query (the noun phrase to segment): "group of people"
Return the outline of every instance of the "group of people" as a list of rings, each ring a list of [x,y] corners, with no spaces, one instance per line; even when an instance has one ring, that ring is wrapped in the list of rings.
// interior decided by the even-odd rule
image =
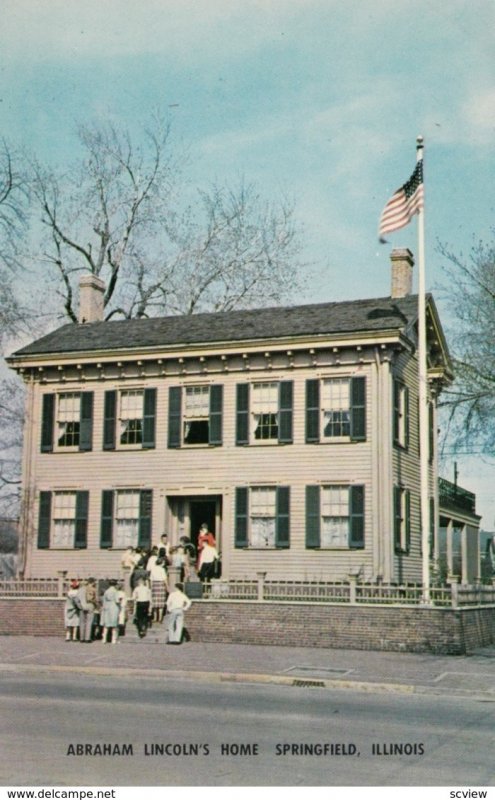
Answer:
[[[106,642],[110,639],[111,643],[117,643],[119,634],[125,627],[127,616],[127,597],[123,587],[123,582],[111,578],[102,596],[98,594],[96,578],[91,577],[82,581],[75,579],[71,581],[67,594],[64,612],[65,620],[66,641],[92,642],[95,638],[95,630],[96,626],[101,632],[101,641]]]
[[[95,623],[97,619],[102,642],[116,644],[121,633],[125,631],[129,594],[132,600],[133,616],[140,638],[145,636],[148,628],[153,622],[162,623],[166,611],[168,616],[168,643],[177,644],[190,637],[184,626],[184,613],[191,605],[191,601],[184,592],[184,582],[194,578],[206,583],[219,575],[219,557],[214,536],[208,529],[204,523],[198,533],[197,552],[189,537],[183,536],[176,547],[170,546],[167,534],[162,535],[159,543],[148,551],[130,547],[124,553],[121,563],[124,573],[129,580],[128,586],[124,586],[124,580],[110,579],[100,597],[93,577],[84,581],[72,580],[66,597],[65,612],[66,641],[92,642],[95,637]],[[175,568],[180,579],[170,592],[169,587],[168,569],[171,565]]]

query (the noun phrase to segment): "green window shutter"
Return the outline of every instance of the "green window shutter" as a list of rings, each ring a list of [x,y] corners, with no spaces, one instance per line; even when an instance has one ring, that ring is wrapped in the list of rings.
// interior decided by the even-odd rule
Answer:
[[[182,392],[181,387],[174,386],[176,387],[169,387],[168,429],[168,448],[179,448],[181,445],[181,414]]]
[[[394,519],[394,546],[395,552],[400,552],[401,548],[401,524],[402,520],[401,513],[401,490],[399,486],[394,486],[393,491]]]
[[[247,487],[237,487],[235,491],[235,548],[244,548],[248,547],[248,491]]]
[[[320,381],[314,379],[306,380],[306,443],[320,442],[320,401],[319,397],[320,391]]]
[[[100,543],[101,549],[111,548],[113,543],[113,520],[114,498],[114,490],[102,490],[101,520]]]
[[[404,387],[404,446],[406,449],[409,447],[410,431],[410,412],[409,395],[409,391],[408,387]]]
[[[218,384],[210,386],[209,407],[209,444],[214,445],[222,445],[223,411],[223,385]]]
[[[236,391],[236,399],[237,403],[236,408],[236,445],[245,445],[249,444],[249,384],[245,383],[241,384],[237,384]]]
[[[141,490],[140,495],[140,512],[139,523],[138,546],[147,549],[151,547],[152,512],[152,490]]]
[[[94,392],[82,392],[80,396],[80,424],[79,447],[79,451],[92,451],[93,418],[93,408]]]
[[[349,535],[349,547],[354,548],[364,548],[365,542],[364,517],[365,487],[361,485],[358,485],[349,487],[350,524]]]
[[[51,507],[52,491],[41,491],[39,498],[39,511],[38,534],[37,545],[38,549],[48,549],[50,545]]]
[[[157,392],[156,388],[149,388],[144,390],[143,401],[143,434],[142,447],[145,449],[151,449],[155,448],[156,411],[156,404]]]
[[[293,381],[281,381],[279,384],[279,434],[278,441],[281,443],[292,443],[293,439]]]
[[[290,487],[277,487],[276,496],[276,526],[275,543],[277,548],[290,548]]]
[[[306,486],[306,518],[305,545],[307,549],[320,547],[320,528],[321,524],[320,509],[320,486],[316,485]]]
[[[351,440],[356,441],[366,441],[366,378],[362,376],[351,377],[350,384],[350,432]]]
[[[103,436],[103,450],[114,450],[116,445],[116,419],[117,393],[114,389],[110,391],[105,391],[104,400],[104,413]]]
[[[89,491],[78,491],[76,494],[76,507],[75,530],[75,536],[74,547],[77,549],[83,549],[87,548],[88,509],[89,507]]]
[[[53,452],[53,447],[54,423],[55,417],[55,394],[44,394],[42,401],[42,413],[41,436],[41,452]]]
[[[405,491],[405,552],[408,553],[410,552],[411,524],[411,499],[410,492],[407,488]]]

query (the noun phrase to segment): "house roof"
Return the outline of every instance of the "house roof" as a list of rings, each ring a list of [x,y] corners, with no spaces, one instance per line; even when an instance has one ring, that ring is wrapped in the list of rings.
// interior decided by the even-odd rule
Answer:
[[[403,329],[414,323],[417,317],[417,296],[410,295],[399,299],[389,297],[350,301],[200,314],[143,319],[117,320],[79,324],[67,324],[15,352],[11,358],[74,352],[111,351],[141,348],[152,348],[241,341],[251,341],[293,337],[317,336]]]

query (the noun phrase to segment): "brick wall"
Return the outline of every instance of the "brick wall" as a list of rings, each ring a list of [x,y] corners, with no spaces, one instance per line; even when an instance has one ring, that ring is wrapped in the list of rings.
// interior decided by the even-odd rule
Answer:
[[[202,601],[195,603],[187,614],[187,624],[194,641],[360,649],[460,655],[479,647],[495,643],[495,607],[456,610],[446,609],[320,605],[297,603],[247,603]],[[0,635],[28,635],[61,636],[63,631],[63,600],[25,599],[0,599]]]

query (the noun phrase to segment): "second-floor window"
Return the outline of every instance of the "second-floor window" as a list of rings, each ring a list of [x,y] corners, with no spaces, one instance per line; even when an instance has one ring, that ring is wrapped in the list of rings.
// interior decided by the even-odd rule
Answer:
[[[143,389],[109,390],[105,392],[104,401],[103,450],[114,450],[118,447],[131,447],[147,449],[155,448],[156,408],[156,388]]]
[[[219,384],[200,384],[188,386],[173,386],[169,388],[168,429],[168,448],[179,448],[184,446],[211,445],[222,446],[223,419],[223,386]]]
[[[366,378],[362,376],[314,379],[307,379],[306,384],[306,441],[315,443],[320,442],[334,442],[338,440],[361,441],[366,440]]]
[[[80,393],[73,393],[71,394],[62,394],[58,395],[57,425],[57,443],[59,447],[71,447],[79,445],[80,435]]]
[[[395,445],[406,449],[409,445],[409,388],[397,380],[394,380],[393,385],[393,439]]]
[[[65,392],[57,394],[53,393],[43,395],[42,404],[41,437],[41,452],[48,452],[70,450],[88,451],[92,449],[93,413],[93,392]]]
[[[120,392],[119,433],[120,445],[131,445],[142,444],[143,436],[143,408],[144,392],[141,390],[132,390]]]
[[[236,410],[236,445],[242,445],[273,442],[284,443],[291,443],[293,435],[293,381],[272,381],[270,382],[256,382],[252,384],[245,383],[237,385]]]

